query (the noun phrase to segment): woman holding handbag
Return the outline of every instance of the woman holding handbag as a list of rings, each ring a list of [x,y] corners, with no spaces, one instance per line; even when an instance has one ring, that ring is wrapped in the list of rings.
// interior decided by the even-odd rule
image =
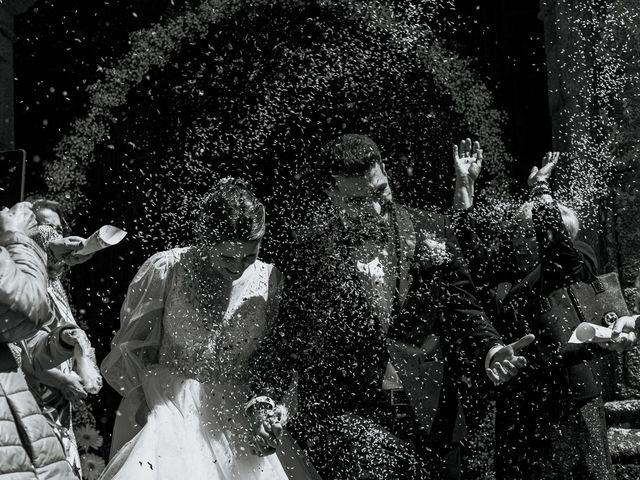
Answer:
[[[552,292],[578,282],[590,282],[595,278],[597,267],[594,251],[586,244],[576,240],[579,224],[574,212],[554,201],[548,181],[558,160],[558,153],[548,153],[540,169],[534,167],[529,177],[532,201],[526,203],[518,210],[507,240],[495,253],[484,247],[480,239],[471,215],[475,182],[481,170],[482,152],[477,141],[473,146],[468,138],[454,152],[456,175],[456,193],[453,206],[464,211],[457,213],[456,226],[460,244],[470,264],[470,271],[489,312],[494,312],[494,325],[506,339],[529,333],[536,333],[537,340],[529,349],[530,366],[515,381],[499,389],[496,407],[496,440],[495,467],[497,480],[535,479],[598,480],[612,478],[612,467],[607,441],[605,420],[601,391],[588,360],[599,353],[589,346],[565,356],[557,354],[555,339],[550,336],[554,326],[547,323],[545,300]],[[503,301],[498,304],[494,293],[500,283],[509,283],[510,287]]]

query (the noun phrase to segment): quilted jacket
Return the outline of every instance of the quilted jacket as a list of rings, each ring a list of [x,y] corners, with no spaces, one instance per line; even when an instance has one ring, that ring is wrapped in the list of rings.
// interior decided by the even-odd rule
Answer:
[[[43,416],[33,396],[28,389],[24,376],[8,344],[31,336],[51,318],[46,293],[45,253],[30,239],[21,233],[5,232],[0,235],[0,480],[72,480],[77,478],[66,461],[62,445]],[[72,350],[60,344],[59,329],[43,337],[34,350],[33,361],[42,368],[50,368],[70,358]]]

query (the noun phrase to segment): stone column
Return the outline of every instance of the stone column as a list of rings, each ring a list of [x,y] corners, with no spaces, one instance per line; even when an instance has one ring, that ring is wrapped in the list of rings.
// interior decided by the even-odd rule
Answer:
[[[611,165],[613,174],[606,193],[589,212],[592,227],[586,232],[587,240],[595,248],[602,271],[618,271],[622,285],[631,300],[637,293],[633,287],[640,265],[640,163],[637,159],[640,147],[640,67],[637,60],[640,56],[640,34],[637,29],[640,12],[640,3],[636,0],[541,0],[540,18],[544,21],[550,110],[554,149],[586,156],[585,142],[609,144],[616,161]],[[600,372],[605,384],[606,407],[610,446],[618,479],[640,478],[640,405],[640,392],[640,351],[636,350],[601,363]],[[612,78],[615,93],[603,97],[602,92]],[[560,170],[560,182],[569,182],[571,178],[563,178]]]
[[[640,67],[636,64],[640,52],[640,36],[635,30],[633,16],[627,22],[619,17],[630,12],[640,19],[640,3],[634,0],[541,0],[540,18],[544,21],[550,110],[554,149],[576,153],[576,157],[589,158],[589,152],[585,145],[605,142],[608,136],[616,159],[615,165],[605,165],[613,170],[613,176],[607,191],[589,213],[592,226],[585,232],[589,242],[596,250],[601,269],[605,271],[618,271],[624,288],[632,289],[640,264],[640,179],[637,158],[640,136],[639,110],[640,106]],[[606,78],[624,78],[624,82],[617,86],[615,93],[606,98],[596,93]],[[625,386],[634,386],[640,394],[640,378],[625,372]],[[615,75],[606,77],[605,68],[615,69]],[[560,173],[560,183],[570,181]],[[620,21],[611,27],[611,19]]]
[[[611,190],[601,207],[590,213],[597,224],[589,234],[594,246],[598,246],[599,259],[606,270],[619,270],[626,286],[631,286],[640,265],[640,254],[635,252],[638,248],[638,232],[630,232],[628,222],[616,226],[620,216],[635,210],[632,203],[627,206],[620,204],[618,196],[624,192],[634,192],[638,178],[633,156],[637,156],[639,133],[638,97],[640,93],[640,83],[637,79],[640,72],[636,62],[640,51],[640,37],[636,31],[640,13],[640,3],[634,0],[541,0],[540,18],[544,23],[550,112],[554,149],[589,156],[584,144],[601,142],[603,136],[612,136],[615,150],[610,153],[617,157],[615,181],[610,184]],[[620,86],[619,98],[608,98],[606,106],[595,93],[602,84],[606,68],[615,69],[631,80]],[[636,13],[634,17],[619,20],[617,25],[605,26],[607,22],[629,12]],[[635,248],[623,247],[630,241],[634,242]],[[598,229],[606,231],[604,236]]]
[[[7,150],[15,148],[14,139],[14,83],[13,60],[13,45],[16,40],[14,29],[14,17],[19,14],[24,12],[35,3],[36,0],[4,0],[0,2],[0,150]]]
[[[599,34],[592,20],[596,14],[586,8],[577,8],[582,0],[541,0],[540,18],[544,23],[549,99],[549,107],[552,129],[552,144],[555,151],[568,152],[587,158],[590,154],[587,147],[597,141],[598,134],[599,104],[593,93],[597,72],[597,60],[594,44]],[[591,228],[583,229],[583,233],[592,247],[596,250],[601,267],[607,270],[615,269],[619,266],[611,256],[604,239],[598,234],[599,218],[607,208],[603,205],[595,205],[588,211],[581,211],[582,215],[588,217],[590,221],[586,222]],[[557,177],[560,185],[566,185],[570,180],[570,173],[564,172],[561,163]]]

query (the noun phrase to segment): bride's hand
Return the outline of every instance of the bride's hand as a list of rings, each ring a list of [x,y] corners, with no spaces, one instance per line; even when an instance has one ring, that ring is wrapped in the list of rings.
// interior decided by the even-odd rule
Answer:
[[[264,419],[260,420],[256,419],[252,426],[254,438],[252,445],[257,456],[266,456],[275,453],[278,444],[276,438],[266,430],[269,426],[268,420]]]
[[[283,421],[282,410],[277,407],[274,409],[256,409],[249,417],[250,424],[254,435],[254,445],[255,453],[259,456],[265,456],[275,453],[276,449],[281,443],[281,439],[283,432]]]
[[[279,404],[267,414],[267,425],[265,425],[265,430],[273,436],[277,440],[278,444],[282,444],[282,437],[284,433],[284,426],[288,420],[288,409],[284,405]]]

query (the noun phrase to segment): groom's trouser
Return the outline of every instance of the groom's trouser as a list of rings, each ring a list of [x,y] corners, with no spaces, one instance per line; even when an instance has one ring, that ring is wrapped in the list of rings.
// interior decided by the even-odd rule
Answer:
[[[324,479],[351,480],[460,480],[461,458],[459,445],[447,443],[443,438],[435,438],[425,434],[416,419],[411,407],[380,403],[367,408],[356,408],[336,412],[313,415],[313,420],[307,415],[304,431],[298,432],[301,443],[306,443],[312,464]]]

